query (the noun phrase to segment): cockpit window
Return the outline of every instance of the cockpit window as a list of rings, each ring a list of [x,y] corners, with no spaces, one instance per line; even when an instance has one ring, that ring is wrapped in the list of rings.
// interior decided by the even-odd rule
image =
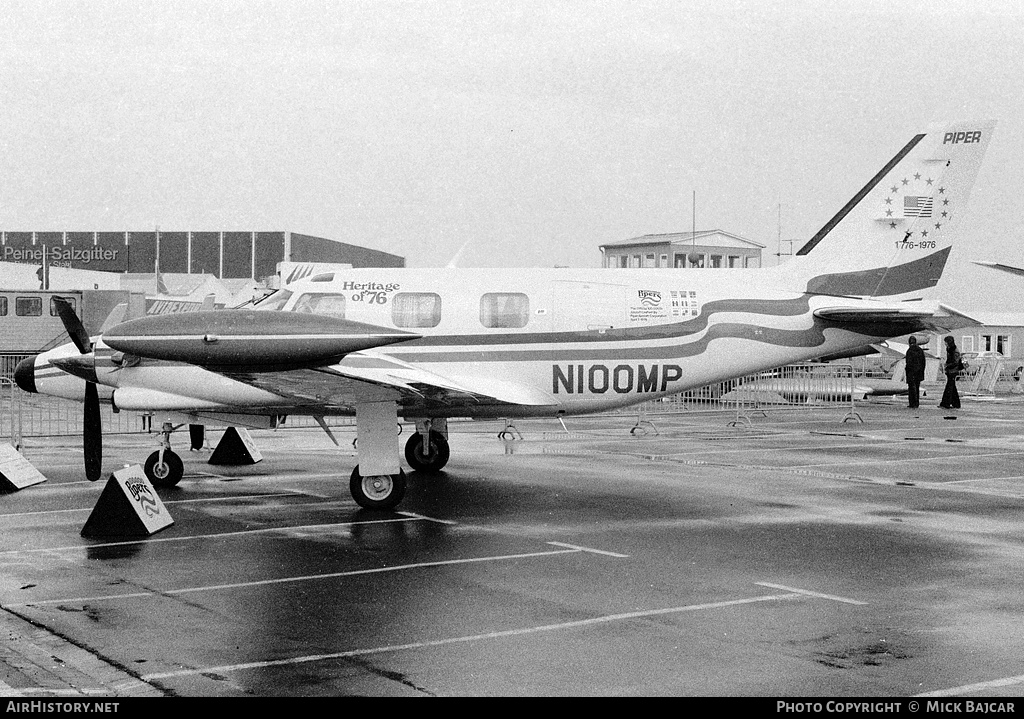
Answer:
[[[293,311],[326,315],[341,318],[345,318],[345,296],[341,294],[313,293],[301,294],[295,304]]]
[[[256,310],[281,310],[293,294],[290,290],[275,290],[253,302]]]

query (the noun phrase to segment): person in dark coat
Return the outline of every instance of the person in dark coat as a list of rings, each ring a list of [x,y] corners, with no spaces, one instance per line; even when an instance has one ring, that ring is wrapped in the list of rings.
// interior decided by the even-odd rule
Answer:
[[[908,387],[908,394],[909,398],[908,407],[912,409],[919,407],[920,385],[924,378],[926,363],[924,352],[917,342],[916,337],[912,336],[908,340],[909,346],[906,353],[905,368],[905,376]]]
[[[957,376],[962,369],[960,353],[952,336],[948,336],[944,338],[946,346],[946,358],[944,366],[944,372],[946,376],[946,384],[939,407],[946,409],[959,409],[961,405],[959,395],[955,381]]]

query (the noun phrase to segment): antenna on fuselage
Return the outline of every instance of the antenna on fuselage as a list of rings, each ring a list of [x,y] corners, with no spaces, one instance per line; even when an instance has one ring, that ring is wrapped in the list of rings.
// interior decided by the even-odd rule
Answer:
[[[471,238],[465,241],[446,266],[446,268],[454,268],[458,266],[458,263],[462,256],[465,250],[473,239]]]

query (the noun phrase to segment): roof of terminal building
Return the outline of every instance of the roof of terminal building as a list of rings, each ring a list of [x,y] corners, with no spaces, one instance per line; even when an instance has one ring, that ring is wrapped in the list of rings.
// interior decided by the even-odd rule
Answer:
[[[700,244],[721,244],[722,239],[731,240],[741,244],[745,244],[757,249],[762,249],[766,246],[749,239],[720,229],[653,234],[649,234],[618,241],[611,242],[600,245],[601,248],[632,246],[655,244],[685,244],[694,243],[698,240],[707,240],[714,237],[720,238],[715,242],[704,242]]]
[[[981,322],[984,327],[1024,327],[1024,313],[1018,312],[1001,312],[979,311],[977,312],[968,312],[969,316]],[[949,334],[955,334],[962,331],[957,330]],[[966,328],[965,331],[969,331],[976,328]]]

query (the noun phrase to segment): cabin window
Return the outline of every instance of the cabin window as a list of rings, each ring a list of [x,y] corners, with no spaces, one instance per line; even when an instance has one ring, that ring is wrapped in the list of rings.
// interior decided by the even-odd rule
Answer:
[[[42,299],[39,297],[16,297],[16,316],[42,316]]]
[[[409,327],[413,328],[434,327],[439,324],[441,316],[441,297],[435,293],[422,293],[400,292],[395,295],[392,304],[392,317],[394,324],[398,327]]]
[[[6,316],[8,313],[8,302],[7,297],[0,297],[0,316]]]
[[[345,318],[345,296],[341,294],[307,293],[300,296],[294,305],[294,311],[299,312],[326,315],[341,318]]]
[[[50,312],[50,316],[59,316],[54,298],[51,297],[49,312]],[[74,311],[76,308],[76,299],[72,297],[63,297],[62,299],[66,300]]]
[[[482,296],[480,306],[480,321],[484,327],[493,328],[521,328],[527,325],[529,317],[529,300],[527,295],[522,293],[487,293]]]

